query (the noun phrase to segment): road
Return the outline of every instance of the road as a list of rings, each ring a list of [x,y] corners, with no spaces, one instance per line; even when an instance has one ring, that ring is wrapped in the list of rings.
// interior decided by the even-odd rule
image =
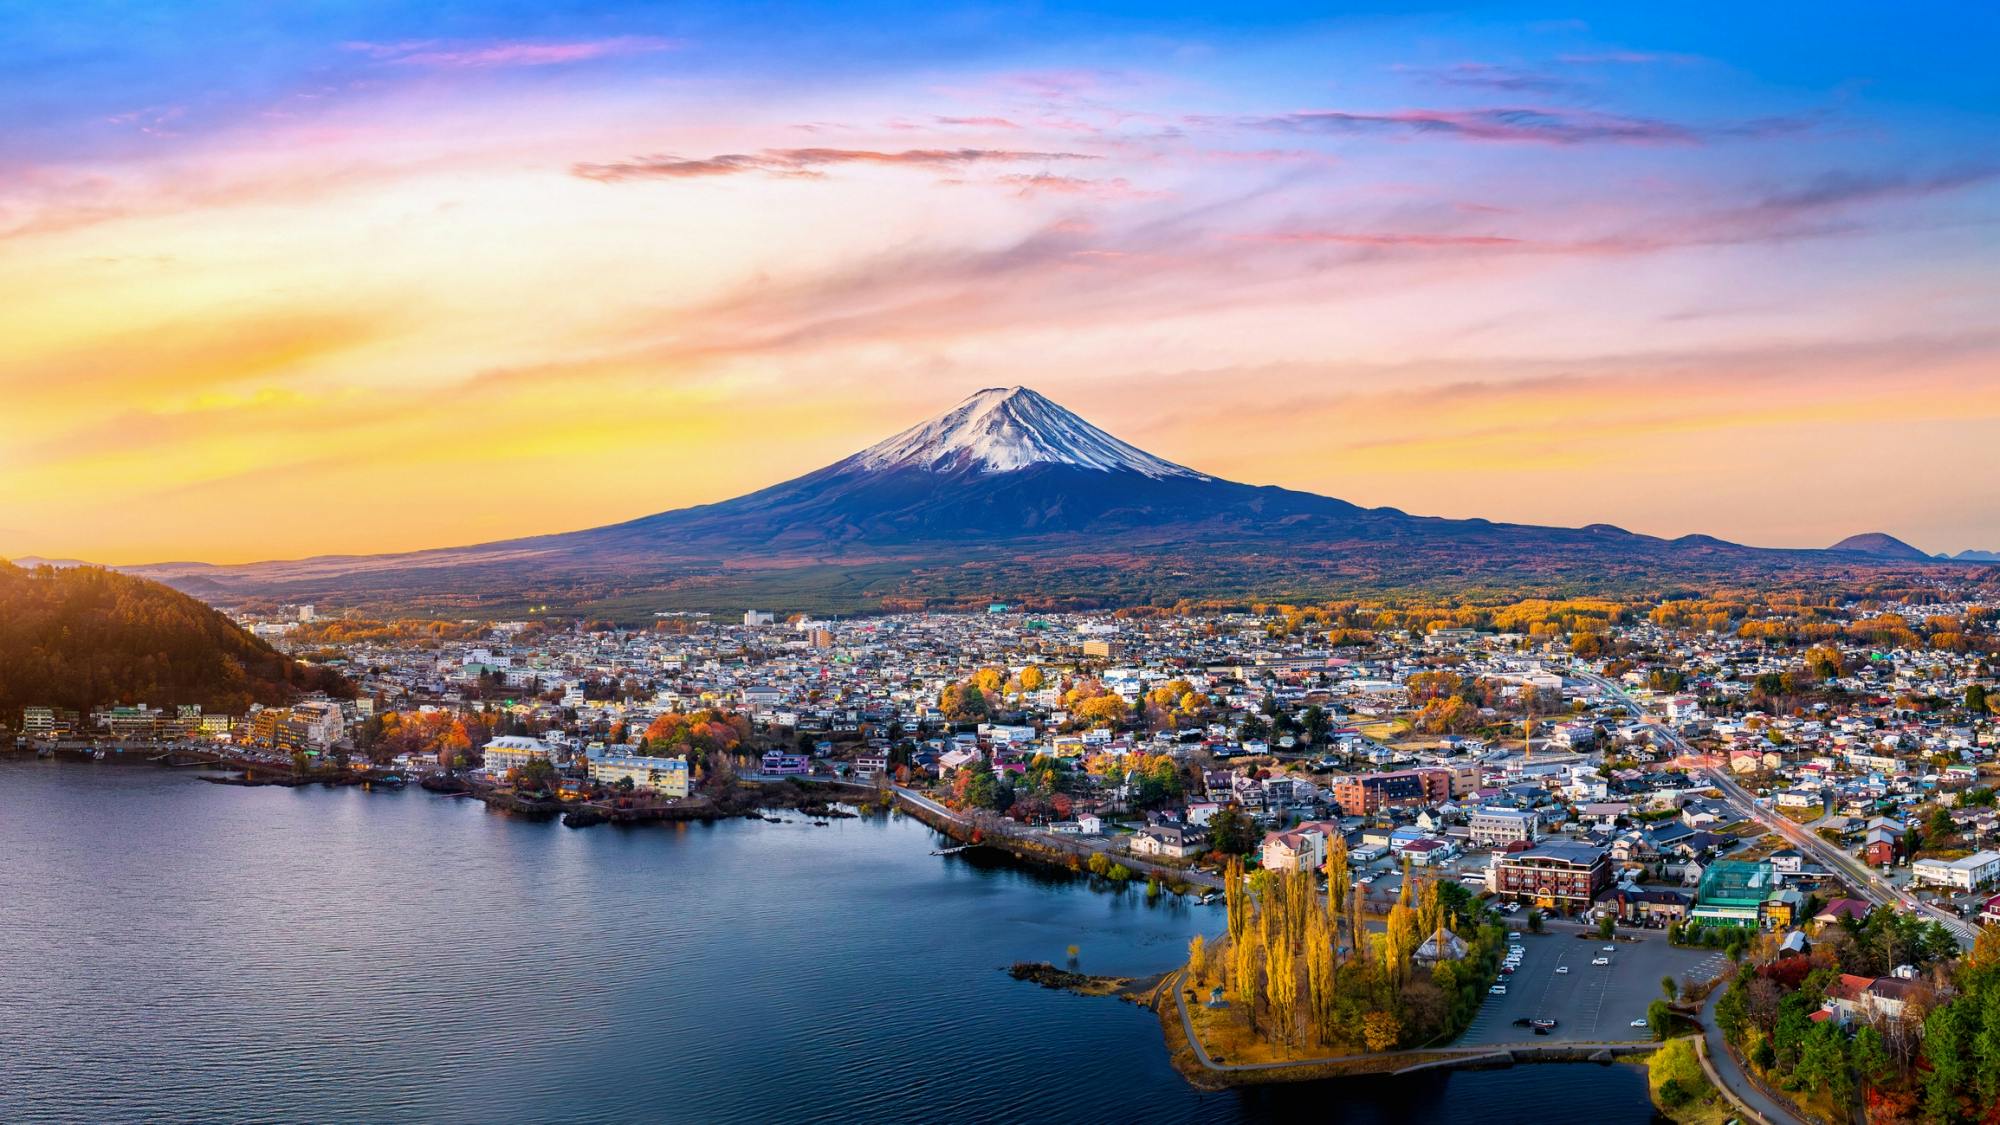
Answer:
[[[1772,1125],[1803,1125],[1800,1118],[1788,1107],[1769,1095],[1745,1073],[1729,1050],[1715,1018],[1715,1009],[1727,986],[1712,989],[1701,1013],[1706,1060],[1713,1077],[1727,1096],[1740,1105],[1750,1108]]]
[[[1802,826],[1764,807],[1725,770],[1703,766],[1696,771],[1709,779],[1733,809],[1783,838],[1805,855],[1844,877],[1872,905],[1889,905],[1916,912],[1943,925],[1963,947],[1970,948],[1977,930],[1956,916],[1920,900],[1887,882],[1845,851]],[[1570,674],[1599,688],[1651,731],[1686,757],[1706,758],[1675,730],[1654,720],[1620,688],[1604,678],[1574,665]]]

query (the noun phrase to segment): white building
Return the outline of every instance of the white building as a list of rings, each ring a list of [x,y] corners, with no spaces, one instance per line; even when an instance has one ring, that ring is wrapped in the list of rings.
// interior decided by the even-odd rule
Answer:
[[[622,780],[630,780],[635,788],[652,790],[666,797],[679,798],[688,796],[691,790],[689,763],[685,756],[672,758],[648,756],[600,754],[589,758],[588,769],[591,780],[601,784],[616,785]]]
[[[1981,851],[1960,859],[1952,860],[1920,859],[1912,865],[1912,882],[1919,884],[1951,887],[1963,891],[1969,891],[1990,882],[2000,875],[2000,853]]]
[[[500,736],[491,740],[483,749],[484,767],[489,772],[500,773],[523,766],[534,760],[553,760],[555,748],[535,739],[518,736]]]

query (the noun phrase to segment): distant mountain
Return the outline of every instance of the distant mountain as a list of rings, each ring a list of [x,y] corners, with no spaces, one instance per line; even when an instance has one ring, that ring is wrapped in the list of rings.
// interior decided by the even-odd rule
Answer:
[[[1953,561],[1966,562],[1978,562],[1983,563],[2000,562],[2000,552],[1985,550],[1966,549],[1959,552],[1955,555],[1945,556]]]
[[[1829,547],[1830,551],[1858,554],[1884,559],[1915,561],[1933,561],[1930,555],[1903,541],[1885,533],[1873,532],[1850,536]]]
[[[44,567],[29,571],[0,560],[0,721],[14,723],[24,706],[51,705],[77,710],[118,703],[195,704],[228,713],[241,713],[253,702],[282,703],[309,689],[344,691],[339,676],[306,666],[279,653],[200,601],[152,581],[88,566]]]
[[[809,610],[980,604],[989,599],[1056,608],[1202,597],[1308,598],[1363,590],[1489,587],[1600,590],[1750,571],[1767,574],[1889,562],[1869,553],[1759,550],[1700,535],[1667,541],[1603,524],[1571,529],[1421,517],[1304,492],[1221,480],[1132,447],[1027,387],[984,389],[944,413],[817,471],[731,500],[670,511],[607,527],[464,547],[386,556],[334,556],[227,567],[181,563],[129,568],[216,602],[271,598],[507,609],[548,603],[595,606],[626,614],[670,608],[723,608],[766,603]]]

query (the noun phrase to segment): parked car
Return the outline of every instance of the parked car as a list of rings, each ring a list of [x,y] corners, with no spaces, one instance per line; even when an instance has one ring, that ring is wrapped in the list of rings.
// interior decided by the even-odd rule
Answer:
[[[1501,983],[1497,983],[1489,988],[1489,994],[1496,995],[1506,995],[1508,991],[1507,985]]]
[[[1597,966],[1608,966],[1610,963],[1610,958],[1601,956],[1593,959],[1592,965]]]

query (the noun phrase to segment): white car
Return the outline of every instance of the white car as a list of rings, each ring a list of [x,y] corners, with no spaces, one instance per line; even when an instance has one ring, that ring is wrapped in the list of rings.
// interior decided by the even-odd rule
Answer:
[[[1553,971],[1557,974],[1567,974],[1569,971],[1569,967],[1565,965],[1560,965]]]
[[[1629,1027],[1640,1028],[1649,1027],[1649,1021],[1644,1018],[1631,1020]]]
[[[1593,959],[1592,965],[1597,966],[1607,966],[1611,963],[1609,958],[1601,956]]]
[[[1507,986],[1503,984],[1495,984],[1489,988],[1489,994],[1498,995],[1505,995],[1508,991]]]
[[[1606,945],[1601,947],[1602,952],[1609,953],[1615,952],[1615,946],[1611,945]]]

